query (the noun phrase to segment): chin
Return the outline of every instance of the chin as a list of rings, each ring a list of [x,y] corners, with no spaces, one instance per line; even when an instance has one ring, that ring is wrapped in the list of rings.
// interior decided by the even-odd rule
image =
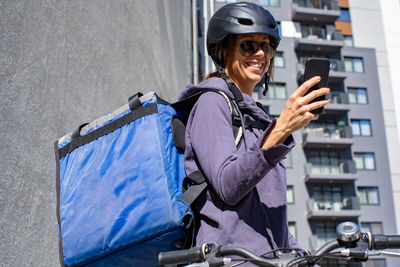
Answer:
[[[247,77],[248,79],[253,81],[257,83],[259,82],[263,79],[265,72],[260,73],[248,72]]]
[[[259,83],[263,78],[263,76],[258,75],[254,75],[254,74],[250,76],[249,75],[249,80],[253,81],[255,84]]]

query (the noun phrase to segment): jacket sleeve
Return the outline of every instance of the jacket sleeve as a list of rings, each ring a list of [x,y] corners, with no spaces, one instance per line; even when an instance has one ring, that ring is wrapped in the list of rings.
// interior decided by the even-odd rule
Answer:
[[[261,143],[271,127],[275,122],[273,121],[260,138],[253,144],[248,144],[247,151],[238,153],[233,136],[231,114],[226,100],[220,95],[214,92],[207,92],[202,95],[193,108],[187,126],[187,136],[190,140],[190,144],[197,158],[201,168],[208,179],[211,185],[221,199],[229,205],[235,205],[251,190],[255,187],[260,180],[287,154],[294,145],[293,137],[289,137],[284,144],[276,145],[267,149],[261,149]]]

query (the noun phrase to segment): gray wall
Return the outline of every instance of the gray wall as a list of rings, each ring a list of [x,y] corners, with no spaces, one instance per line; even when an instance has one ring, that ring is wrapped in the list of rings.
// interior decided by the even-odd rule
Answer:
[[[191,46],[190,1],[183,0],[165,1],[150,0],[142,1],[102,0],[74,1],[12,1],[0,0],[0,200],[0,266],[58,266],[58,260],[55,181],[53,142],[83,122],[90,121],[125,104],[128,97],[136,91],[158,91],[166,99],[173,100],[191,79]]]

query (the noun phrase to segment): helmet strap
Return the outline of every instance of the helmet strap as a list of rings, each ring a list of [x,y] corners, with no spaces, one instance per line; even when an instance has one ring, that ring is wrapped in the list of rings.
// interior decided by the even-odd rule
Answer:
[[[268,85],[270,78],[268,72],[264,75],[264,87],[263,94],[265,97],[268,91]]]
[[[217,69],[218,75],[219,77],[223,77],[226,76],[225,70],[221,65],[217,64],[215,65],[217,65]]]
[[[221,49],[220,57],[218,67],[220,67],[223,71],[224,72],[225,72],[224,67],[225,69],[225,59],[223,50]]]

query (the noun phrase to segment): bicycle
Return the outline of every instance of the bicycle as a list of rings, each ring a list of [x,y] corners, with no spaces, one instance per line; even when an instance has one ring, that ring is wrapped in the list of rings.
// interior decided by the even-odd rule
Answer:
[[[328,242],[313,252],[302,250],[300,251],[286,248],[278,249],[271,251],[259,256],[244,248],[232,246],[216,246],[210,243],[206,243],[201,246],[179,251],[163,252],[159,254],[159,262],[161,266],[169,266],[178,265],[188,267],[214,267],[225,266],[230,263],[235,262],[239,262],[231,266],[237,266],[245,262],[251,262],[258,266],[272,266],[279,267],[302,266],[313,266],[323,259],[340,259],[348,261],[357,262],[367,261],[369,257],[377,256],[396,257],[400,257],[400,253],[392,251],[385,251],[385,249],[400,249],[400,235],[389,235],[365,233],[361,232],[359,225],[353,222],[343,222],[336,227],[337,239]],[[267,254],[275,252],[278,257],[273,259],[262,257]],[[240,258],[233,258],[227,256],[239,256]]]

